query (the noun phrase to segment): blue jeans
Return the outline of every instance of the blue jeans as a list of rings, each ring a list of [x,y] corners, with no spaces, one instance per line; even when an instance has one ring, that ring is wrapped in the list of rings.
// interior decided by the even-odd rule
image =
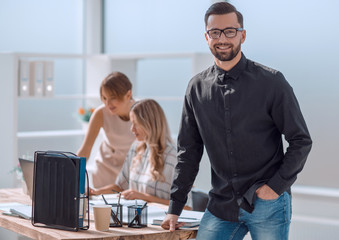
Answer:
[[[241,209],[239,211],[239,215],[238,222],[232,222],[223,220],[213,215],[206,208],[206,210],[200,224],[196,240],[242,240],[248,232],[250,232],[252,240],[288,240],[289,227],[291,218],[291,198],[287,191],[276,199],[272,200],[265,200],[257,198],[254,204],[254,210],[251,214]]]

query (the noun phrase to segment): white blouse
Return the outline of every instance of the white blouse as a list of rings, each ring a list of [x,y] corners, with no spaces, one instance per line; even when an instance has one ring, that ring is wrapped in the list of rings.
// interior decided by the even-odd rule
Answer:
[[[140,142],[135,141],[131,146],[127,155],[126,159],[120,172],[116,180],[115,184],[124,190],[133,189],[140,192],[145,193],[164,199],[169,200],[170,198],[170,191],[174,175],[175,167],[177,163],[176,150],[175,146],[168,142],[164,153],[164,160],[165,162],[163,172],[164,181],[153,181],[150,171],[150,164],[149,160],[150,154],[150,150],[148,146],[142,156],[140,161],[137,162],[133,169],[133,159],[136,155],[136,148]]]

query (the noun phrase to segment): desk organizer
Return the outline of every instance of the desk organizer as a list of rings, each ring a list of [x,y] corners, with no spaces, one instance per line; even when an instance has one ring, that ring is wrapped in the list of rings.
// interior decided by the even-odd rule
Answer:
[[[140,205],[130,205],[132,206],[128,206],[128,227],[137,228],[147,227],[147,207],[145,204],[144,206]]]
[[[89,226],[89,213],[85,210],[89,209],[88,197],[85,193],[85,187],[87,184],[87,193],[89,192],[88,181],[88,175],[86,169],[86,159],[69,152],[47,151],[36,151],[34,155],[34,168],[33,185],[32,208],[32,225],[40,227],[46,227],[66,230],[77,231],[80,229],[88,230]]]
[[[112,206],[111,211],[113,211],[114,214],[111,214],[110,227],[122,227],[123,219],[123,206],[120,204],[109,204]]]

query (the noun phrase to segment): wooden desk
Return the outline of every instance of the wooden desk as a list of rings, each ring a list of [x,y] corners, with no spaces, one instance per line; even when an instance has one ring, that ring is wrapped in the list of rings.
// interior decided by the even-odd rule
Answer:
[[[87,240],[93,239],[108,240],[136,240],[140,239],[147,240],[159,240],[164,239],[168,240],[191,239],[196,237],[197,228],[178,230],[174,232],[170,232],[161,228],[160,226],[154,226],[149,224],[148,227],[140,229],[133,228],[129,228],[126,226],[119,228],[110,228],[108,232],[100,232],[95,230],[94,222],[91,218],[89,230],[82,230],[75,232],[39,227],[34,227],[29,220],[17,217],[7,216],[0,213],[0,227],[4,228],[28,237],[34,239],[63,240],[80,240],[78,239]],[[25,204],[31,204],[31,200],[27,195],[23,194],[22,189],[0,189],[0,203],[17,202]]]

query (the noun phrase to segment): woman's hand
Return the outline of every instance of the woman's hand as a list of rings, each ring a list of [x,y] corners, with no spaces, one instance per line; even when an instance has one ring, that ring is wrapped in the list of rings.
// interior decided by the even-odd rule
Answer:
[[[89,196],[94,195],[100,195],[101,193],[101,191],[96,189],[89,188]]]
[[[122,191],[121,193],[124,198],[124,199],[129,200],[139,199],[147,201],[147,199],[145,198],[147,198],[146,194],[142,193],[132,189],[127,189],[129,190]]]

